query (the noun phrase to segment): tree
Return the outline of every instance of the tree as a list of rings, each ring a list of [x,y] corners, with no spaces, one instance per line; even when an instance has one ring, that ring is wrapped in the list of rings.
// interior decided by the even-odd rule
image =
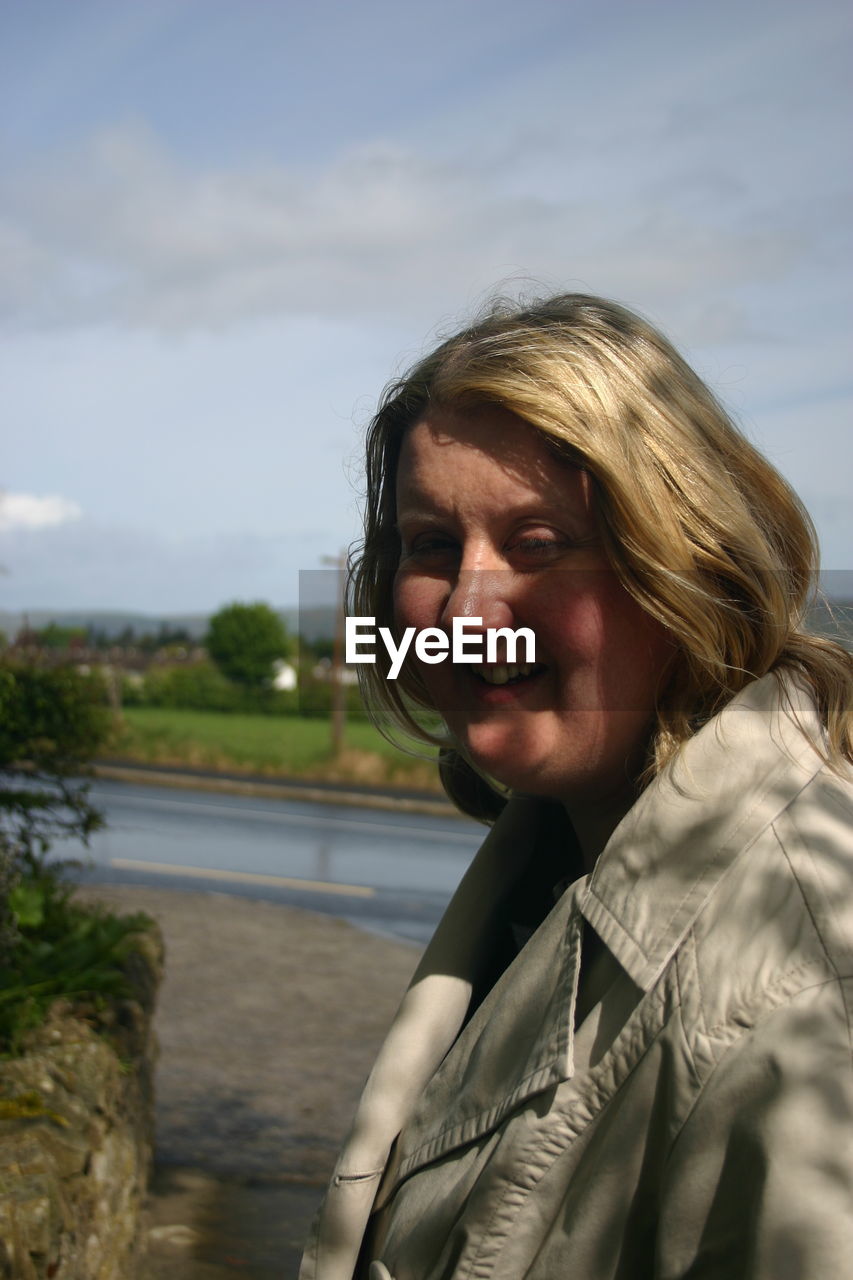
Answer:
[[[211,618],[205,643],[210,656],[226,677],[238,683],[252,687],[260,687],[270,678],[273,661],[288,656],[292,646],[283,622],[273,609],[261,602],[246,604],[236,602],[222,608]]]
[[[47,873],[45,859],[54,838],[77,838],[85,840],[101,825],[101,816],[88,799],[88,787],[78,779],[82,766],[94,755],[108,733],[109,721],[102,684],[93,677],[82,676],[70,666],[50,669],[6,661],[0,667],[0,955],[13,934],[10,895],[24,892],[22,882],[42,881]]]
[[[73,627],[60,625],[55,622],[51,622],[35,632],[41,646],[45,648],[64,651],[70,648],[83,646],[87,639],[87,629],[83,627]]]

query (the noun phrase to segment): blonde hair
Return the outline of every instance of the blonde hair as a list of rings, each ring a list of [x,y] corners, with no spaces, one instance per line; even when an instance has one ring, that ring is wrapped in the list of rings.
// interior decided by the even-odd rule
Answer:
[[[397,463],[404,433],[431,407],[465,409],[496,405],[511,411],[543,435],[552,450],[593,477],[603,540],[609,559],[628,593],[670,632],[679,652],[659,701],[644,780],[651,778],[689,736],[750,681],[782,667],[797,670],[810,684],[827,730],[826,756],[832,763],[853,759],[853,658],[838,645],[805,631],[805,616],[816,582],[819,553],[811,520],[790,486],[738,430],[704,383],[661,334],[642,318],[617,304],[591,296],[567,293],[527,306],[498,301],[480,319],[442,344],[386,390],[367,432],[365,535],[350,563],[353,611],[393,627],[393,578],[399,555],[395,505]],[[378,725],[436,745],[446,741],[423,722],[430,702],[414,671],[391,682],[381,661],[360,668],[367,702]],[[453,750],[442,759],[445,784],[462,808],[494,811],[489,792]]]

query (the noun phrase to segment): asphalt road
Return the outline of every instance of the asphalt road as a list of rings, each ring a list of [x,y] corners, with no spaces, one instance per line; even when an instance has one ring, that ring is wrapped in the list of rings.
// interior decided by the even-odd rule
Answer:
[[[484,834],[483,828],[468,820],[280,800],[103,781],[93,784],[91,797],[106,815],[107,827],[93,837],[88,852],[72,842],[55,846],[56,856],[88,858],[89,867],[81,878],[93,883],[121,883],[189,889],[207,888],[297,906],[338,916],[379,932],[420,942],[427,941]]]

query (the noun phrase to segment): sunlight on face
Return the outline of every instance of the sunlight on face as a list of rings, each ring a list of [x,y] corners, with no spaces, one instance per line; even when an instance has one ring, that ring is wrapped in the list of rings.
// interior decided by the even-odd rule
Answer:
[[[476,764],[503,784],[523,792],[554,797],[572,806],[623,806],[643,761],[659,685],[673,651],[664,629],[641,609],[621,584],[601,545],[589,475],[556,459],[535,429],[504,409],[487,408],[474,412],[430,411],[409,430],[402,447],[397,480],[397,511],[402,550],[395,581],[395,610],[397,626],[438,627],[449,633],[454,617],[481,617],[483,628],[530,627],[536,635],[536,666],[419,664],[420,675],[434,705]]]

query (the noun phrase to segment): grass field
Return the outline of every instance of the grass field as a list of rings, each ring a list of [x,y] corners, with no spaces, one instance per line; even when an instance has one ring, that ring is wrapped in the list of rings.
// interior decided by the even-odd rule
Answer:
[[[132,707],[124,709],[122,725],[108,748],[110,755],[141,762],[171,764],[264,774],[419,787],[440,791],[434,764],[428,761],[411,757],[395,749],[369,724],[354,721],[347,724],[344,751],[335,761],[331,756],[329,723],[319,719]]]

